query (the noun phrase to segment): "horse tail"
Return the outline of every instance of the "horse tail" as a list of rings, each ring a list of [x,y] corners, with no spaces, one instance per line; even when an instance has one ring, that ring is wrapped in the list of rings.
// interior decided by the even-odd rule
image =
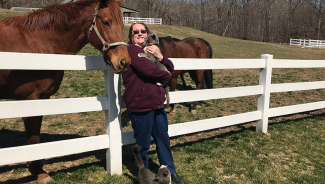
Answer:
[[[207,86],[208,89],[212,89],[213,87],[213,74],[211,69],[209,70],[205,70],[204,72],[204,76]],[[199,38],[201,41],[205,43],[208,49],[210,54],[209,53],[209,58],[212,58],[212,48],[211,46],[206,40]]]
[[[213,73],[211,69],[207,70],[205,70],[204,73],[204,77],[206,80],[205,79],[207,86],[208,89],[212,89],[213,87]]]
[[[145,167],[144,166],[144,165],[142,160],[138,151],[141,147],[142,146],[136,145],[132,147],[132,151],[134,155],[135,159],[137,165],[139,170]]]

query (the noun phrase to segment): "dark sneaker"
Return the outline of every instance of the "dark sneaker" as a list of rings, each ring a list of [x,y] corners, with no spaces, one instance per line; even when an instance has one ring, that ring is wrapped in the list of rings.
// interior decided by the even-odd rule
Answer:
[[[171,175],[171,180],[176,184],[185,184],[185,180],[181,177],[175,172],[175,173]]]

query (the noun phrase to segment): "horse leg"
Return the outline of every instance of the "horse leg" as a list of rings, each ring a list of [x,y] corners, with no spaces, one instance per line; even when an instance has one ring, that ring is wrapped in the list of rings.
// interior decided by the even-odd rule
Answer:
[[[183,85],[183,89],[186,90],[187,86],[186,87],[186,83],[184,79],[184,73],[180,74],[180,75]]]
[[[190,70],[189,72],[191,79],[195,82],[196,86],[196,89],[203,89],[203,78],[204,70]],[[193,105],[190,109],[190,111],[192,114],[196,114],[197,112],[196,106],[197,107],[201,106],[203,101],[195,101],[194,100]]]
[[[193,102],[193,107],[196,111],[196,107],[201,107],[203,102],[204,101],[197,101]],[[201,87],[197,87],[199,86],[197,84],[196,89],[205,89],[205,85],[204,87],[205,82],[205,78],[204,75],[201,83]]]
[[[33,117],[24,117],[22,118],[24,122],[25,129],[27,140],[27,144],[36,144],[40,142],[40,132],[43,116],[35,116]],[[45,184],[51,181],[54,181],[49,175],[46,171],[43,170],[43,166],[45,161],[44,159],[40,160],[39,160],[27,162],[27,165],[31,174],[37,176],[37,183],[40,184]],[[40,95],[36,92],[33,93],[25,99],[27,100],[31,100],[40,99]],[[44,97],[43,98],[48,100],[49,96],[45,97],[44,95]]]
[[[201,77],[202,79],[201,85],[199,84],[195,87],[198,89],[205,89],[205,80],[206,80],[204,75],[204,71],[202,72],[203,74],[201,74],[201,71],[197,71],[200,73],[198,75],[200,76],[199,79],[199,81]],[[201,107],[203,102],[204,101],[199,101],[195,102],[197,107]],[[202,75],[202,78],[201,76]]]
[[[177,82],[177,77],[179,76],[172,75],[171,79],[169,85],[170,83],[170,91],[174,91],[176,90]],[[175,114],[176,113],[175,108],[175,104],[170,104],[171,109],[170,112],[171,114]]]
[[[41,124],[43,116],[38,116],[34,117],[26,117],[22,118],[24,122],[26,133],[27,138],[27,142],[29,145],[32,144],[36,144],[40,142],[40,132]],[[40,184],[44,184],[50,181],[53,181],[46,171],[43,170],[44,160],[45,159],[41,160],[27,162],[27,165],[31,174],[37,176],[37,182]]]

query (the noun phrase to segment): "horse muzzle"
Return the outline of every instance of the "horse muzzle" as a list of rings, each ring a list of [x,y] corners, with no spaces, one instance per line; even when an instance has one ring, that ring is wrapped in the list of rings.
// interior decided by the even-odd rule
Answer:
[[[131,62],[130,63],[130,59],[128,60],[125,58],[124,58],[120,60],[117,66],[112,63],[111,65],[110,65],[114,73],[119,74],[121,74],[126,71],[129,66]]]
[[[118,67],[118,69],[116,71],[117,74],[120,74],[126,71],[130,64],[127,64],[126,60],[125,59],[121,59],[123,60],[120,60]]]

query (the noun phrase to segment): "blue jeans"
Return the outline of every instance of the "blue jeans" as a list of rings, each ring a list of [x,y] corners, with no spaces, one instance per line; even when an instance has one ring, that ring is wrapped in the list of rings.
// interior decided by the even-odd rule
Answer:
[[[132,127],[134,131],[134,137],[137,145],[141,146],[139,153],[143,161],[145,167],[148,168],[148,151],[150,147],[151,136],[152,136],[156,145],[156,149],[160,165],[166,165],[172,175],[176,172],[175,168],[172,154],[170,146],[170,142],[168,132],[168,124],[167,115],[164,108],[161,109],[153,110],[145,112],[135,112],[127,111],[130,119],[132,123]]]

